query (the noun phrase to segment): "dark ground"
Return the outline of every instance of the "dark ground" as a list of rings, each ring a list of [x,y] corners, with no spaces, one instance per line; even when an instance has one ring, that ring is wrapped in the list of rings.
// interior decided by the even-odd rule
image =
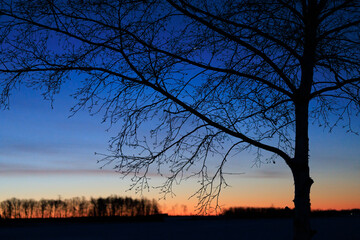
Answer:
[[[212,217],[210,218],[203,217],[199,218],[185,217],[165,217],[160,221],[116,221],[91,221],[87,222],[77,221],[24,222],[13,224],[0,225],[0,240],[31,239],[62,239],[66,240],[71,239],[84,239],[88,240],[97,239],[118,239],[149,240],[153,239],[160,240],[190,240],[194,239],[198,240],[207,239],[205,240],[238,239],[265,240],[274,239],[279,240],[283,239],[292,240],[292,220],[289,218],[265,219],[228,219]],[[318,232],[313,239],[316,240],[360,240],[360,216],[354,217],[339,217],[317,218],[312,219],[313,226]]]

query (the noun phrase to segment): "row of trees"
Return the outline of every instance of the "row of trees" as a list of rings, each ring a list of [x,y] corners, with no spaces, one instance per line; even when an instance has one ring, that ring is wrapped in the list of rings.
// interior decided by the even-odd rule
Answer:
[[[293,216],[294,210],[288,207],[282,208],[276,208],[272,207],[268,208],[244,207],[230,207],[232,208],[225,209],[222,214],[223,216],[231,218],[274,218],[289,217]],[[332,217],[353,216],[355,217],[360,216],[360,209],[350,209],[346,210],[314,210],[311,212],[311,216],[316,217]]]
[[[222,215],[226,217],[237,218],[266,218],[287,217],[291,217],[293,214],[293,210],[288,207],[282,208],[276,208],[272,207],[268,208],[244,207],[231,207],[231,208],[224,210],[224,211]]]
[[[42,199],[38,201],[31,199],[21,199],[13,198],[0,202],[0,218],[56,218],[79,217],[94,217],[117,216],[145,216],[157,214],[159,213],[158,203],[154,200],[142,199],[133,199],[129,197],[119,197],[115,195],[105,198],[92,198],[88,200],[84,197],[76,197],[69,199],[60,199],[55,200],[49,199]]]

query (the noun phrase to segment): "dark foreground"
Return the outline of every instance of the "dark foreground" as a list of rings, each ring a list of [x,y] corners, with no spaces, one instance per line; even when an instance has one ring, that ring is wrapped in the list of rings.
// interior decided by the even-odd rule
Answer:
[[[141,240],[145,239],[168,240],[197,240],[246,239],[256,240],[273,239],[279,240],[284,239],[292,239],[292,221],[288,218],[266,219],[231,219],[212,217],[208,218],[204,217],[200,218],[186,217],[163,217],[163,218],[150,221],[70,221],[63,220],[61,221],[35,222],[20,222],[0,225],[0,240],[15,239],[62,239],[66,240],[71,239],[84,239],[88,240],[97,239],[126,239]],[[314,218],[312,221],[313,226],[318,232],[313,240],[339,240],[360,240],[360,216],[356,217],[342,217]]]

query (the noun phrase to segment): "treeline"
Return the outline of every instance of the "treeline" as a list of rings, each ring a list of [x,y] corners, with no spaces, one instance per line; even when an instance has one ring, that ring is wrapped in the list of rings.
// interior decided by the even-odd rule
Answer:
[[[126,216],[146,216],[159,214],[159,210],[158,203],[154,200],[149,200],[144,198],[140,199],[133,199],[129,197],[119,197],[115,195],[105,198],[92,198],[88,200],[84,197],[76,197],[69,199],[60,199],[55,200],[49,199],[42,199],[38,201],[31,199],[21,199],[13,198],[0,202],[0,218],[6,219],[29,218],[58,218],[81,217],[103,217]]]
[[[272,208],[274,207],[268,208],[264,208],[244,207],[234,207],[225,210],[222,215],[226,217],[245,218],[262,218],[291,217],[292,215],[292,211],[289,207],[283,208]]]
[[[293,210],[287,207],[285,208],[269,208],[239,207],[234,207],[225,210],[222,215],[226,217],[235,218],[272,218],[293,217]],[[310,213],[312,217],[329,217],[352,216],[360,216],[360,209],[353,209],[349,210],[314,210]]]

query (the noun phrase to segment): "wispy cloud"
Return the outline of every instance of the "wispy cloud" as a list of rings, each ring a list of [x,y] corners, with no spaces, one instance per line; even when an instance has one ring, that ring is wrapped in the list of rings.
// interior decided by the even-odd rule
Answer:
[[[70,169],[18,169],[6,170],[0,169],[0,174],[1,176],[8,175],[6,176],[13,175],[84,175],[105,174],[116,174],[116,172],[115,171],[107,170],[101,170],[81,169],[74,169],[76,170]]]
[[[260,170],[248,174],[246,173],[239,175],[238,176],[242,178],[288,178],[289,176],[289,174],[283,171],[269,170]]]
[[[32,142],[26,142],[22,143],[10,143],[2,144],[2,146],[0,146],[0,155],[6,156],[10,155],[26,153],[25,154],[33,153],[38,154],[36,153],[47,154],[52,154],[57,153],[60,151],[59,147],[52,146],[49,144],[40,143]]]
[[[117,173],[113,170],[103,169],[66,169],[44,168],[36,168],[33,166],[31,166],[23,164],[14,164],[0,163],[0,176],[5,176],[28,175],[93,175],[98,174],[96,175],[103,174],[115,174]]]
[[[70,142],[66,143],[62,142],[54,143],[50,143],[30,141],[25,141],[21,142],[8,142],[0,144],[0,156],[6,156],[24,154],[40,154],[45,155],[62,154],[72,152],[75,148],[77,153],[84,152],[93,153],[99,146],[95,144],[91,143],[76,143]]]

